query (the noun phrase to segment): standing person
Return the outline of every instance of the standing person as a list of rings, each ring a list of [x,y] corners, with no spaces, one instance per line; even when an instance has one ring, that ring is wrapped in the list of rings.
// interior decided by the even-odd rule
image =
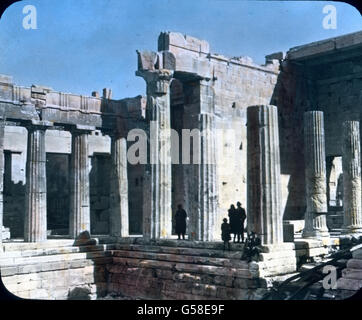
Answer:
[[[186,226],[186,221],[187,215],[185,210],[183,209],[181,204],[177,205],[178,209],[176,212],[175,216],[176,226],[175,225],[176,232],[178,236],[178,240],[180,240],[182,235],[183,240],[185,240]]]
[[[230,224],[227,223],[227,219],[225,217],[221,226],[221,236],[224,243],[223,248],[224,251],[227,243],[228,249],[230,252],[230,242],[229,242],[231,239],[230,233],[231,231]]]
[[[238,242],[240,242],[240,237],[241,235],[242,243],[244,243],[244,224],[246,217],[246,212],[244,208],[242,207],[240,202],[237,202],[237,209],[236,209],[238,221]]]
[[[234,244],[235,242],[235,237],[237,233],[237,222],[236,209],[234,205],[231,205],[229,211],[228,209],[228,214],[229,218],[231,231],[229,232],[234,234]]]

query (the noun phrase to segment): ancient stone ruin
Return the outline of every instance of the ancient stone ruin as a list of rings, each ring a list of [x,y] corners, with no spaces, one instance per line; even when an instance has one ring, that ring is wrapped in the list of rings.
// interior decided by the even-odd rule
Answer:
[[[268,55],[264,65],[255,64],[250,57],[228,57],[211,53],[208,42],[175,32],[161,32],[158,41],[158,51],[137,52],[137,75],[146,81],[146,96],[113,100],[111,89],[104,89],[101,97],[97,91],[88,96],[60,92],[41,86],[22,87],[14,84],[11,76],[0,75],[0,267],[2,280],[7,289],[17,297],[43,299],[97,299],[110,295],[130,298],[159,299],[261,299],[274,287],[299,272],[315,266],[335,251],[359,239],[362,232],[361,194],[360,113],[362,102],[362,32],[316,42]],[[260,238],[259,255],[242,260],[244,243],[231,244],[231,251],[223,251],[220,228],[231,204],[241,202],[247,213],[246,232],[253,232]],[[338,298],[350,296],[362,286],[362,251],[358,248],[343,264],[343,270],[331,292]],[[174,215],[180,203],[188,214],[186,240],[176,240]]]

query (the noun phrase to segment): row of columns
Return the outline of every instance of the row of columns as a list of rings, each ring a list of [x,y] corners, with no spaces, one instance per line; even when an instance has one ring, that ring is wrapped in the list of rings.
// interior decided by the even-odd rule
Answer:
[[[25,210],[24,229],[24,242],[39,242],[47,240],[47,198],[46,165],[45,132],[52,124],[48,122],[32,120],[31,124],[27,124],[28,134],[26,169]],[[88,134],[92,131],[90,127],[77,125],[72,130],[72,147],[70,171],[70,208],[69,235],[74,238],[84,231],[90,231],[90,211],[89,178],[88,139]],[[111,137],[112,177],[111,186],[111,208],[110,223],[112,236],[128,236],[128,189],[126,147],[126,141],[124,137],[117,134]],[[2,233],[3,219],[3,183],[4,161],[3,151],[4,135],[4,122],[0,126],[0,238]]]
[[[306,192],[307,208],[305,216],[305,227],[303,233],[303,237],[309,238],[314,237],[320,238],[329,236],[326,220],[326,214],[328,210],[327,193],[325,145],[323,112],[319,111],[309,111],[304,114],[304,143],[306,183]],[[344,219],[342,232],[346,234],[362,233],[361,195],[361,185],[360,130],[358,121],[344,121],[342,127],[342,158],[343,174],[344,196],[343,202],[344,206]]]
[[[283,242],[283,228],[281,206],[280,161],[278,127],[278,112],[276,106],[254,106],[248,108],[247,117],[248,129],[248,229],[260,235],[264,244],[274,244]],[[150,155],[153,162],[146,171],[146,181],[148,185],[144,191],[144,236],[148,238],[168,238],[171,234],[171,189],[172,183],[171,168],[170,137],[166,134],[170,128],[170,83],[172,72],[164,70],[138,72],[147,82],[148,121],[156,121],[156,153]],[[327,203],[325,141],[323,113],[319,111],[311,111],[304,114],[304,140],[306,199],[305,227],[303,233],[304,238],[318,238],[329,237],[326,219],[328,208]],[[216,174],[216,166],[210,165],[210,157],[215,156],[214,137],[207,138],[201,138],[199,142],[202,157],[200,165],[194,166],[193,175],[199,183],[194,183],[192,190],[198,208],[193,208],[190,222],[191,240],[212,240],[212,231],[214,227],[217,209]],[[345,182],[345,199],[344,232],[348,233],[361,231],[361,194],[360,143],[358,122],[345,122],[344,127],[343,157]],[[200,105],[199,129],[213,128],[213,118],[211,114],[203,113]]]
[[[278,112],[276,106],[254,106],[247,109],[248,161],[248,180],[247,184],[248,210],[248,231],[253,231],[261,236],[263,244],[277,244],[283,242],[283,228],[281,206],[280,162],[279,147]],[[169,74],[147,74],[149,119],[157,122],[156,152],[150,156],[155,158],[149,166],[147,182],[144,213],[144,237],[153,239],[158,238],[168,238],[171,234],[171,167],[170,140],[165,129],[170,129],[169,94]],[[327,207],[325,149],[323,113],[319,111],[311,111],[304,114],[304,144],[307,205],[303,237],[321,238],[329,236],[326,220]],[[26,242],[44,241],[47,237],[46,214],[46,165],[45,132],[52,125],[44,121],[33,121],[28,127],[28,144],[26,174],[26,198],[24,236]],[[213,117],[208,114],[201,114],[199,119],[200,129],[207,129],[208,135],[200,137],[199,146],[201,160],[193,172],[200,183],[194,190],[198,205],[198,209],[191,219],[192,239],[206,241],[211,240],[217,211],[216,166],[211,158],[215,157],[215,140],[212,133],[214,126]],[[90,231],[88,138],[90,128],[77,126],[72,132],[71,179],[70,235],[74,238],[84,231]],[[361,197],[361,170],[359,121],[348,121],[343,123],[344,221],[344,233],[362,232]],[[116,134],[111,137],[112,171],[111,190],[111,235],[119,237],[128,236],[127,142],[124,135]],[[3,177],[4,163],[3,151],[4,133],[4,122],[0,126],[0,173]],[[3,179],[0,179],[0,225],[2,229],[2,203]]]
[[[281,207],[280,172],[279,138],[278,133],[278,116],[277,107],[268,105],[248,107],[247,112],[247,135],[248,139],[247,158],[247,167],[248,173],[247,188],[248,210],[248,232],[252,231],[260,236],[263,244],[277,244],[283,242],[283,227]],[[306,200],[305,227],[303,231],[303,238],[318,238],[329,237],[325,214],[328,212],[326,182],[326,166],[324,128],[323,111],[309,111],[304,114],[304,148],[305,166]],[[343,234],[362,233],[361,192],[361,181],[360,130],[358,121],[345,121],[342,132],[343,137],[342,154],[344,182],[344,215]]]

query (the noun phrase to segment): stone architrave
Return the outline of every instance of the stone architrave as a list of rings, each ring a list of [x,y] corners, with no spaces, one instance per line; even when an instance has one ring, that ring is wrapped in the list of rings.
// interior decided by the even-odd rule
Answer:
[[[39,242],[47,240],[47,194],[46,171],[46,161],[45,138],[45,134],[47,127],[51,126],[50,122],[32,120],[31,124],[27,126],[28,132],[27,154],[26,167],[25,209],[24,230],[24,242]]]
[[[306,195],[306,200],[307,206],[305,216],[305,226],[303,232],[303,238],[316,238],[329,237],[329,234],[326,222],[327,204],[326,164],[325,148],[324,127],[323,112],[319,111],[309,111],[304,113],[304,147],[305,169]]]
[[[278,121],[278,111],[276,106],[269,105],[249,106],[247,112],[247,167],[248,171],[247,184],[248,213],[247,218],[248,232],[255,232],[261,239],[264,245],[278,244],[283,243],[283,227],[281,207],[280,159]]]
[[[170,95],[170,83],[173,73],[172,71],[163,69],[164,70],[146,71],[138,71],[137,75],[141,76],[145,79],[147,86],[147,107],[146,111],[149,128],[149,138],[150,162],[146,167],[146,172],[150,176],[145,178],[144,188],[143,221],[143,236],[150,239],[169,238],[172,232],[172,212],[171,203],[172,195],[171,191],[172,185],[171,156]]]
[[[343,227],[343,233],[349,234],[358,233],[362,233],[361,193],[361,181],[360,136],[359,121],[345,121],[343,124],[343,143],[342,148],[343,152],[342,156],[343,174],[343,186],[344,190],[343,195],[344,222]]]
[[[118,134],[111,136],[111,156],[112,160],[111,193],[111,204],[110,227],[111,236],[120,237],[129,237],[129,221],[128,198],[128,187],[127,164],[127,139],[123,136]]]
[[[0,121],[0,247],[2,242],[3,224],[3,197],[4,177],[4,164],[5,166],[4,159],[4,136],[5,126],[4,122],[1,118]]]
[[[70,169],[70,214],[69,233],[72,238],[75,238],[83,232],[87,231],[90,232],[90,202],[89,179],[89,168],[88,145],[88,134],[95,128],[77,125],[76,128],[71,130],[72,136],[72,149]]]

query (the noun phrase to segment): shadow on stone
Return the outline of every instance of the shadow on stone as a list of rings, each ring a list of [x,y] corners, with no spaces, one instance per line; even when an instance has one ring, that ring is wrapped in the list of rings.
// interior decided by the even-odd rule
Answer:
[[[75,240],[73,244],[75,246],[82,246],[93,245],[97,245],[98,243],[97,239],[93,238],[91,238],[89,231],[85,231],[81,233],[80,233],[78,237]]]
[[[90,300],[92,299],[91,295],[91,289],[87,286],[83,286],[81,287],[77,287],[71,290],[68,295],[68,300]]]

